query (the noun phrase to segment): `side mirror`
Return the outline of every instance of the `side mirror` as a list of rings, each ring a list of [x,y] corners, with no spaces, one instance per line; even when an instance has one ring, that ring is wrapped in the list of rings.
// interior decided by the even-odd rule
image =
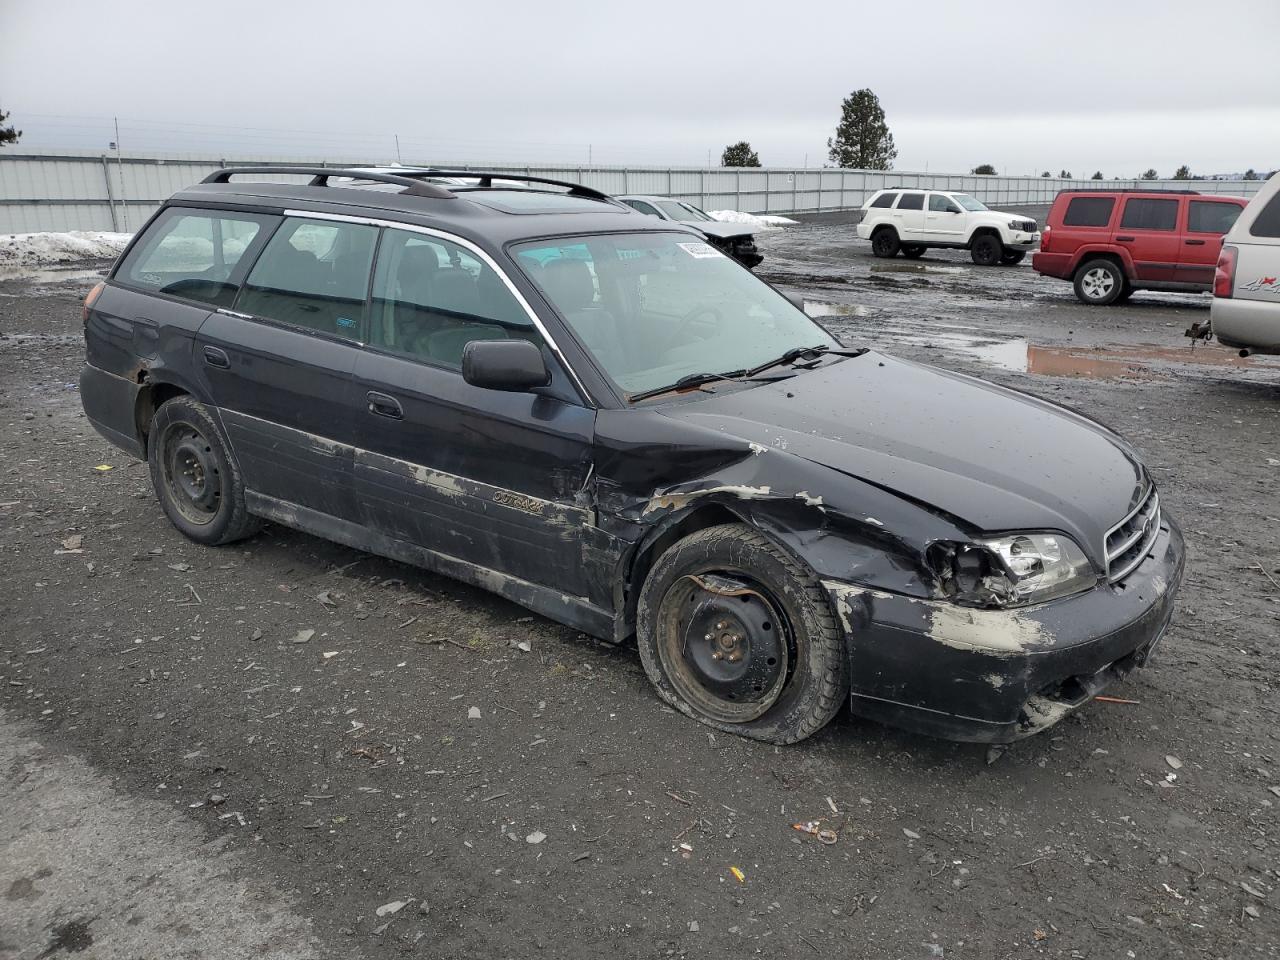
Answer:
[[[468,342],[462,351],[462,373],[465,382],[475,387],[512,392],[524,392],[550,384],[551,378],[540,348],[528,340],[515,339],[511,340],[477,340]]]
[[[954,214],[960,214],[962,210],[952,207],[954,208],[948,208],[947,212]]]

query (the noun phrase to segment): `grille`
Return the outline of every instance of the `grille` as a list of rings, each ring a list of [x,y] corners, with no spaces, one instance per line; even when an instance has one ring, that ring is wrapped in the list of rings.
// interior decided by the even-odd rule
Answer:
[[[1155,488],[1151,486],[1142,502],[1119,524],[1108,533],[1106,540],[1106,555],[1109,580],[1114,583],[1126,578],[1146,557],[1158,537],[1161,527],[1159,498]]]

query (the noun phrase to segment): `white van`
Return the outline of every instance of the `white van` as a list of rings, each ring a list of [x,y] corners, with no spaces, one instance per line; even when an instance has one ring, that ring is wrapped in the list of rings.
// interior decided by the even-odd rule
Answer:
[[[1224,345],[1239,348],[1243,357],[1251,353],[1280,354],[1280,173],[1276,173],[1256,194],[1225,237],[1215,273],[1210,323],[1211,332]]]

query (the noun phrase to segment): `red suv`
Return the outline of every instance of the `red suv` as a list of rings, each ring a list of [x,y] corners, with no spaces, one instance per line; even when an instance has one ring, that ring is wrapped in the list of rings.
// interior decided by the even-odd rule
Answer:
[[[1203,196],[1194,191],[1134,190],[1079,190],[1058,193],[1041,234],[1040,248],[1031,263],[1038,273],[1073,282],[1076,296],[1087,305],[1106,305],[1127,300],[1135,290],[1211,291],[1222,239],[1248,202],[1243,197]]]

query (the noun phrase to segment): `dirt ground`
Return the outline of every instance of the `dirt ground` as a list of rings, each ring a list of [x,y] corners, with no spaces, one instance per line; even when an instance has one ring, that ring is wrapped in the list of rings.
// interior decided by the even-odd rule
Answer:
[[[142,465],[109,446],[83,420],[75,385],[82,352],[78,304],[96,270],[0,279],[0,524],[8,547],[0,564],[0,721],[21,742],[0,764],[0,957],[119,956],[208,956],[204,900],[245,882],[272,892],[241,933],[272,923],[274,946],[254,946],[228,933],[219,956],[663,958],[1247,958],[1280,955],[1280,700],[1280,358],[1239,361],[1220,346],[1190,348],[1181,331],[1208,312],[1207,296],[1138,294],[1123,308],[1083,308],[1066,284],[1041,278],[1027,266],[977,269],[960,253],[878,262],[845,224],[819,223],[765,235],[763,276],[800,293],[844,341],[975,373],[1079,409],[1115,427],[1138,446],[1185,531],[1191,556],[1174,626],[1151,665],[1108,693],[1133,703],[1098,702],[990,762],[985,749],[912,736],[844,715],[807,743],[784,750],[713,733],[658,705],[632,649],[611,649],[475,589],[277,527],[233,548],[207,549],[185,541],[161,516]],[[71,806],[82,829],[111,812],[111,831],[137,831],[137,844],[94,898],[58,873],[80,869],[41,812],[63,780],[37,777],[43,766],[69,763],[98,780]],[[211,865],[175,895],[152,899],[146,890],[185,883],[154,851],[158,821],[169,845]],[[134,920],[154,930],[149,953],[117,946]],[[823,846],[790,825],[822,817],[839,837]],[[296,927],[321,946],[278,940]]]

